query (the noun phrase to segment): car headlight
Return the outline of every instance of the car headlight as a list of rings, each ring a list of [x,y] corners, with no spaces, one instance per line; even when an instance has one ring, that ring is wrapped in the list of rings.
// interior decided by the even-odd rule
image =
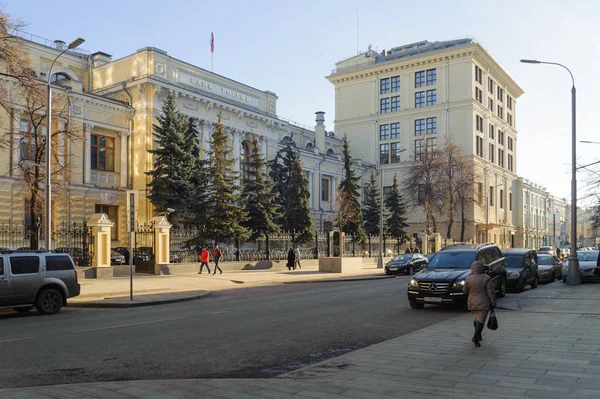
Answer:
[[[509,279],[516,279],[520,277],[520,273],[518,272],[513,272],[509,274]]]
[[[465,284],[465,280],[461,280],[459,281],[455,281],[452,285],[453,288],[462,288],[464,285]]]
[[[418,281],[414,279],[411,279],[409,283],[409,287],[418,287],[419,285]]]

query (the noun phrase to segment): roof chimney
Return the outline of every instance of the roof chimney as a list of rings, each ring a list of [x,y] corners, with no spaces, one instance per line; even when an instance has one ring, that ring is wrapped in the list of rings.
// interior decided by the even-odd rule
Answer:
[[[112,62],[112,55],[99,51],[92,54],[92,58],[93,64],[94,67],[98,67],[106,64]]]
[[[56,49],[61,51],[65,49],[65,42],[61,40],[56,40],[54,41],[55,47]]]
[[[321,111],[317,111],[319,112],[315,112],[316,116],[315,137],[315,142],[316,146],[320,152],[324,152],[325,148],[325,137],[326,135],[324,122],[325,120],[324,116],[325,112]]]

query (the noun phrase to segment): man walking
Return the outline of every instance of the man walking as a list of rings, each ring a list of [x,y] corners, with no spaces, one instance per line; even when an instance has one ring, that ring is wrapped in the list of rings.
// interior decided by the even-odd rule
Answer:
[[[301,261],[300,252],[298,248],[296,248],[295,251],[295,263],[297,266],[297,267],[301,269],[301,264],[300,259]]]
[[[206,268],[208,272],[208,274],[210,274],[209,261],[209,252],[204,246],[201,252],[200,259],[201,264],[200,265],[200,269],[198,274],[202,274],[203,267],[206,266]]]
[[[217,244],[215,244],[213,251],[213,259],[215,263],[215,266],[213,275],[216,275],[217,268],[219,271],[221,275],[222,273],[222,271],[218,264],[219,264],[219,260],[222,254]]]

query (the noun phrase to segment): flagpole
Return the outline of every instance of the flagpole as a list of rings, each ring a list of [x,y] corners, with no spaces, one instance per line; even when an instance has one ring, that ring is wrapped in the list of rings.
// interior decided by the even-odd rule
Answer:
[[[211,72],[214,72],[214,53],[211,53]]]

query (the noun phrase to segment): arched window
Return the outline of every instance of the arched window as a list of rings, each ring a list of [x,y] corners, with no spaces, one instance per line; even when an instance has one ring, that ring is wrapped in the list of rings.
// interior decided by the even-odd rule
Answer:
[[[329,156],[335,156],[335,152],[334,150],[330,148],[329,150],[328,148],[326,155]]]
[[[250,169],[249,164],[251,160],[251,157],[254,151],[253,147],[251,142],[246,140],[241,143],[240,154],[240,169],[242,178],[245,179],[249,178],[249,173]]]
[[[310,151],[314,149],[314,144],[312,142],[308,142],[305,148],[305,149]]]
[[[71,87],[71,78],[67,75],[63,73],[59,72],[52,75],[50,82],[52,84],[56,84],[65,87]]]

